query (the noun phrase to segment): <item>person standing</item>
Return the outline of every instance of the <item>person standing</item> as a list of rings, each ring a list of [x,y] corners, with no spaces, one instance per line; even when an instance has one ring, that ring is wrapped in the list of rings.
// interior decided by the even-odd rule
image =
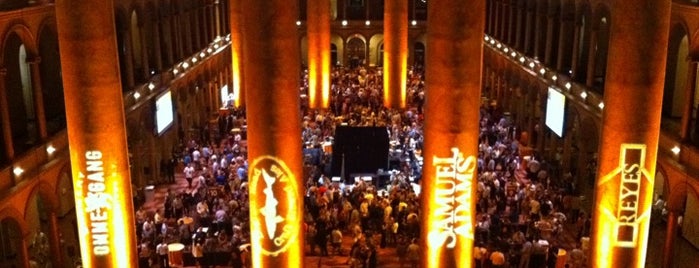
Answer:
[[[530,241],[526,241],[523,245],[521,251],[521,255],[518,268],[529,268],[530,256],[531,258],[532,250],[532,244]]]
[[[189,189],[190,187],[191,189],[195,169],[194,168],[192,164],[188,164],[184,169],[183,172],[187,181]]]
[[[156,251],[158,255],[158,264],[159,264],[161,268],[169,268],[168,251],[168,246],[164,239],[156,246]]]
[[[152,266],[151,265],[151,257],[152,252],[150,247],[151,245],[148,239],[144,239],[140,245],[139,246],[139,267],[143,268]]]
[[[194,258],[196,262],[197,267],[202,267],[203,265],[203,259],[204,255],[203,248],[202,244],[198,241],[195,241],[192,247],[192,255]]]
[[[317,232],[315,236],[315,242],[318,247],[319,247],[321,256],[328,256],[327,245],[327,238],[328,234],[327,227],[327,223],[323,217],[321,217],[316,223],[316,230]]]
[[[331,234],[331,241],[335,254],[340,255],[342,255],[342,251],[341,247],[343,235],[339,227],[335,227],[337,228],[334,228]]]
[[[414,238],[408,247],[407,252],[407,258],[411,265],[411,268],[417,268],[418,266],[420,253],[420,249],[416,238]]]
[[[171,158],[169,160],[167,164],[167,176],[168,182],[173,183],[175,182],[175,173],[177,165],[177,158],[175,154],[173,154]]]

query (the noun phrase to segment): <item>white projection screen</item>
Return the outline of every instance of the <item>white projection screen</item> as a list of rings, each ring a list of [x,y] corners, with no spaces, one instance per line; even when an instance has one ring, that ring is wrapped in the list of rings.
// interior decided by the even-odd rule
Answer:
[[[159,135],[163,133],[168,127],[172,125],[173,121],[173,112],[172,94],[169,90],[164,93],[158,96],[155,103],[156,125],[156,133]]]
[[[559,137],[563,137],[564,122],[565,114],[565,102],[566,100],[564,95],[553,88],[549,86],[546,108],[546,114],[545,123],[548,128],[552,131]]]
[[[229,103],[230,97],[229,99],[228,85],[223,85],[220,89],[220,95],[222,106],[223,107],[227,107]]]

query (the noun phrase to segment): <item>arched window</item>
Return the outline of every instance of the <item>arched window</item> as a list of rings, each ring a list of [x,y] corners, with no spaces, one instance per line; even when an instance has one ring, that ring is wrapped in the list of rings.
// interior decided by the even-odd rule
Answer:
[[[39,140],[37,116],[36,118],[34,96],[31,81],[31,69],[27,61],[28,56],[25,47],[20,38],[17,34],[13,33],[7,39],[5,44],[4,59],[7,70],[7,74],[5,79],[6,95],[10,117],[9,123],[11,130],[13,147],[15,155],[19,155],[35,145]]]

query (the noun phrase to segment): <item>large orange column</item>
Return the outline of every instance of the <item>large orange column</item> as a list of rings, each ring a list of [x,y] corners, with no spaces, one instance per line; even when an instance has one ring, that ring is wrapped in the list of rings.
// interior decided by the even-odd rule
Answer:
[[[243,47],[242,20],[243,13],[240,0],[234,0],[229,2],[229,15],[231,48],[232,62],[231,66],[232,74],[232,89],[235,100],[235,107],[243,107],[245,103],[245,97],[243,77]]]
[[[425,155],[421,199],[422,209],[420,215],[421,227],[421,267],[472,267],[473,259],[475,204],[475,192],[479,129],[479,113],[481,89],[483,49],[483,34],[485,26],[485,1],[429,0],[428,6],[426,74]]]
[[[669,210],[667,216],[666,230],[665,237],[665,242],[663,248],[662,267],[667,268],[673,267],[674,253],[674,242],[678,232],[677,223],[679,213],[673,210]]]
[[[57,216],[55,212],[51,211],[48,213],[49,225],[49,235],[48,233],[51,258],[51,262],[54,267],[61,267],[63,264],[63,256],[60,241],[60,233],[59,229]]]
[[[384,67],[383,73],[384,79],[383,83],[384,91],[384,105],[389,108],[404,108],[406,104],[407,61],[407,56],[408,40],[407,42],[408,24],[407,16],[408,14],[408,3],[404,0],[386,0],[384,3],[384,55],[383,63]]]
[[[591,240],[592,250],[591,267],[644,267],[646,256],[654,176],[656,172],[656,163],[666,59],[671,1],[643,0],[620,0],[616,1],[610,16],[615,20],[611,23],[609,51],[608,67],[604,100],[603,122],[599,150],[599,165],[595,191]]]
[[[243,0],[243,51],[246,64],[244,70],[246,93],[246,107],[248,123],[248,153],[250,161],[249,173],[251,242],[252,267],[288,267],[297,266],[302,262],[304,241],[301,229],[303,215],[301,142],[299,82],[300,61],[298,35],[295,24],[298,14],[298,1],[278,0]]]
[[[56,18],[63,76],[68,137],[74,189],[76,216],[83,267],[137,267],[137,262],[135,226],[131,190],[123,100],[118,58],[113,3],[109,1],[62,0],[56,3]]]
[[[330,78],[330,17],[330,1],[326,0],[309,0],[307,3],[307,26],[308,48],[308,73],[309,87],[308,91],[309,103],[309,108],[328,108],[329,104]]]

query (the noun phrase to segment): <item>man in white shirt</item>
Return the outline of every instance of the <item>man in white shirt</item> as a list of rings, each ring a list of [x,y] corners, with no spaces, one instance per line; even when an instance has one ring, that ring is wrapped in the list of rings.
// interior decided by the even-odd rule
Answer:
[[[201,155],[200,151],[197,149],[195,149],[192,153],[192,159],[194,163],[199,163]]]
[[[164,239],[160,244],[157,245],[156,250],[158,257],[160,267],[164,268],[171,267],[169,266],[168,255],[168,246]]]
[[[184,168],[183,172],[188,183],[188,187],[191,188],[192,186],[192,182],[194,174],[194,168],[192,164],[191,163],[186,167]]]

